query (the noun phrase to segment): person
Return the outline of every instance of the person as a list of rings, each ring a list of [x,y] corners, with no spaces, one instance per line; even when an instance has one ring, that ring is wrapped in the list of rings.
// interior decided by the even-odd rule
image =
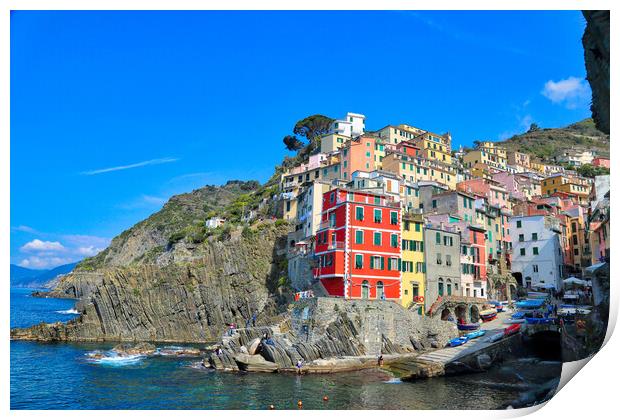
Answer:
[[[378,366],[383,366],[383,359],[384,359],[382,354],[380,354],[378,358]]]
[[[298,359],[296,363],[297,374],[301,374],[301,370],[303,366],[302,360],[300,359]]]
[[[257,315],[255,311],[252,316],[252,326],[255,327],[256,325],[256,323]]]
[[[218,357],[222,355],[222,350],[220,346],[218,346],[215,351],[215,353]]]

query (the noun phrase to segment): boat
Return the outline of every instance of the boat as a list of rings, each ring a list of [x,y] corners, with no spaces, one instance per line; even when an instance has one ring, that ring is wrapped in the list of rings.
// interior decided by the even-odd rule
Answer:
[[[490,308],[492,309],[487,309],[480,311],[480,316],[491,315],[491,314],[495,314],[497,313],[496,309]]]
[[[515,334],[519,332],[520,332],[521,326],[520,324],[513,324],[506,328],[505,328],[503,333],[504,337],[507,337]]]
[[[466,336],[462,336],[453,339],[448,342],[448,346],[452,347],[456,347],[464,344],[469,340]]]
[[[488,315],[484,316],[481,316],[483,322],[489,322],[495,320],[497,316],[496,312],[495,314]]]
[[[487,330],[478,330],[465,334],[465,335],[469,340],[477,338],[482,336],[485,335],[486,331]]]
[[[489,337],[488,340],[490,342],[494,342],[498,341],[504,337],[504,332],[499,332]]]
[[[465,331],[477,330],[480,326],[480,324],[478,323],[471,323],[469,324],[457,324],[457,328],[460,330]]]
[[[519,318],[521,319],[508,319],[504,320],[504,323],[507,324],[519,324],[524,323],[527,321],[523,318]]]
[[[504,310],[504,306],[501,302],[497,301],[489,301],[489,304],[494,306],[495,310],[498,312],[503,312]]]
[[[538,318],[526,317],[525,320],[528,324],[551,324],[556,320],[553,318]]]
[[[520,309],[536,309],[544,305],[544,300],[540,299],[527,299],[529,300],[520,301],[515,303],[515,306]]]
[[[525,316],[526,315],[525,312],[521,311],[520,311],[512,314],[511,317],[513,319],[523,319]]]

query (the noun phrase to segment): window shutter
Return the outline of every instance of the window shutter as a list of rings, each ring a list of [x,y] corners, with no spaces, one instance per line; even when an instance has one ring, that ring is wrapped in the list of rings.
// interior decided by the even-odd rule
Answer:
[[[380,257],[381,264],[380,267],[382,270],[385,269],[385,257]]]
[[[374,269],[374,256],[371,256],[370,259],[370,268],[373,269]]]

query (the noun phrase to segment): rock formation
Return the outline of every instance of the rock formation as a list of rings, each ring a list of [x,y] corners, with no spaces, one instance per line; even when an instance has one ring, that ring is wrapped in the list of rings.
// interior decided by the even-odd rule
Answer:
[[[288,226],[268,220],[257,224],[244,234],[241,228],[231,230],[228,238],[211,237],[199,244],[178,243],[156,257],[164,263],[141,263],[123,264],[130,260],[119,251],[109,251],[106,258],[117,262],[91,271],[77,270],[64,278],[53,292],[53,296],[78,298],[76,307],[80,313],[78,318],[65,324],[42,324],[29,328],[11,330],[11,339],[78,341],[110,340],[127,341],[194,342],[216,341],[229,323],[243,325],[256,313],[260,322],[279,313],[289,294],[282,294],[278,281],[285,269],[284,251]]]
[[[592,103],[591,107],[592,115],[598,129],[607,134],[611,133],[610,132],[610,10],[602,11],[582,11],[587,22],[586,28],[582,39],[588,80],[592,90]]]
[[[346,300],[335,298],[312,298],[297,302],[279,324],[271,327],[240,329],[231,337],[225,337],[219,347],[220,351],[213,351],[205,361],[205,365],[221,370],[272,371],[294,371],[297,360],[303,360],[303,370],[313,372],[329,372],[337,370],[349,370],[376,365],[377,355],[404,355],[443,346],[458,334],[455,324],[428,317],[422,317],[393,302],[387,301]],[[260,340],[257,356],[246,349],[256,349],[256,338],[267,337]]]

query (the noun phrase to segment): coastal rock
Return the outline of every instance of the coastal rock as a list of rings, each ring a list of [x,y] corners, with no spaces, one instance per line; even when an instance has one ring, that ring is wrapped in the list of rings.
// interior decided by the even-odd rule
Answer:
[[[135,345],[131,345],[126,343],[120,344],[114,347],[112,350],[120,355],[150,355],[154,354],[157,349],[153,344],[143,342]]]
[[[270,362],[266,360],[260,355],[253,355],[239,354],[235,356],[235,360],[240,370],[251,372],[277,372],[278,368],[277,364]]]
[[[250,355],[254,355],[258,354],[259,347],[261,344],[261,339],[257,338],[255,338],[249,345],[247,348],[247,353]]]
[[[195,250],[191,261],[176,261],[177,245],[168,252],[172,262],[162,266],[155,264],[139,264],[128,266],[110,266],[91,272],[75,271],[62,279],[54,295],[81,299],[76,305],[82,316],[65,324],[40,325],[25,329],[11,330],[11,339],[49,341],[125,341],[194,342],[217,341],[228,323],[243,325],[254,314],[258,314],[258,322],[267,322],[281,311],[280,306],[286,302],[276,284],[282,272],[288,226],[265,221],[255,228],[260,233],[249,238],[234,234],[230,239],[206,241]],[[109,261],[125,261],[120,256]],[[120,255],[121,249],[115,249],[114,255]]]

